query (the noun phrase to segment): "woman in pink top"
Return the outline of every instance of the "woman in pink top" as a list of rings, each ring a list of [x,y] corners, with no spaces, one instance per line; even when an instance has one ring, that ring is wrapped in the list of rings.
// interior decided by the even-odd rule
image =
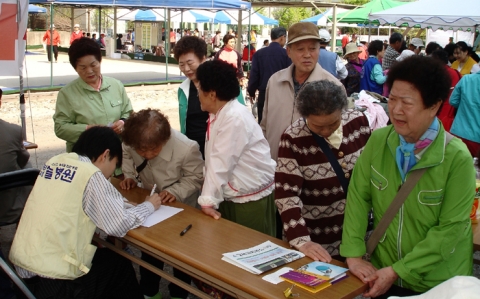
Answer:
[[[215,54],[214,60],[222,60],[230,64],[236,68],[237,72],[237,77],[242,87],[244,84],[245,78],[241,61],[242,59],[241,54],[234,50],[235,44],[235,36],[226,34],[223,39],[224,45],[222,49]]]

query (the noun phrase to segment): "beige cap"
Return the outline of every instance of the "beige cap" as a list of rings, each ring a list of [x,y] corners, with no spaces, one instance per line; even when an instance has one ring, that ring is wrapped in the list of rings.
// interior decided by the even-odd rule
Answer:
[[[79,24],[75,24],[74,27],[75,28],[80,28],[80,25]]]
[[[354,53],[358,52],[358,53],[362,52],[355,43],[348,43],[346,46],[346,52],[344,56],[344,58],[348,55],[352,53]]]
[[[406,49],[404,50],[403,50],[401,54],[395,59],[398,61],[402,61],[407,58],[416,54],[413,51]]]
[[[289,28],[288,33],[288,42],[287,44],[289,45],[302,40],[311,39],[320,40],[319,34],[317,26],[312,23],[308,22],[301,22],[294,24]]]
[[[417,47],[424,47],[424,45],[423,41],[419,38],[412,38],[411,42],[409,43],[412,44]]]

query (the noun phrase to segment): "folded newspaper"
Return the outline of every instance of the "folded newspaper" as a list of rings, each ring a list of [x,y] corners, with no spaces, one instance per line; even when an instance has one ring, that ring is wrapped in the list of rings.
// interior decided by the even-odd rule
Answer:
[[[304,257],[305,255],[298,251],[288,249],[268,241],[251,248],[223,254],[222,260],[244,269],[255,274],[260,274],[267,271]]]

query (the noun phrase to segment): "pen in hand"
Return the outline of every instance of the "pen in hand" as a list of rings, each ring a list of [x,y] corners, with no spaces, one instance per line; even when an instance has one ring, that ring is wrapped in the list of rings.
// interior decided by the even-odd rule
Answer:
[[[192,229],[192,224],[189,224],[180,234],[180,236],[183,236],[191,227]]]
[[[150,196],[152,196],[155,192],[155,190],[157,186],[155,183],[151,191]]]

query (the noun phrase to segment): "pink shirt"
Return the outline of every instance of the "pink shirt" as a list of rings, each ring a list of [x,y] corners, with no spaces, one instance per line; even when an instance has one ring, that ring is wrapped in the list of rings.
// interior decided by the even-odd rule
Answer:
[[[224,51],[221,52],[218,58],[230,64],[236,68],[238,67],[238,57],[237,53],[233,50],[226,47],[225,46]]]

